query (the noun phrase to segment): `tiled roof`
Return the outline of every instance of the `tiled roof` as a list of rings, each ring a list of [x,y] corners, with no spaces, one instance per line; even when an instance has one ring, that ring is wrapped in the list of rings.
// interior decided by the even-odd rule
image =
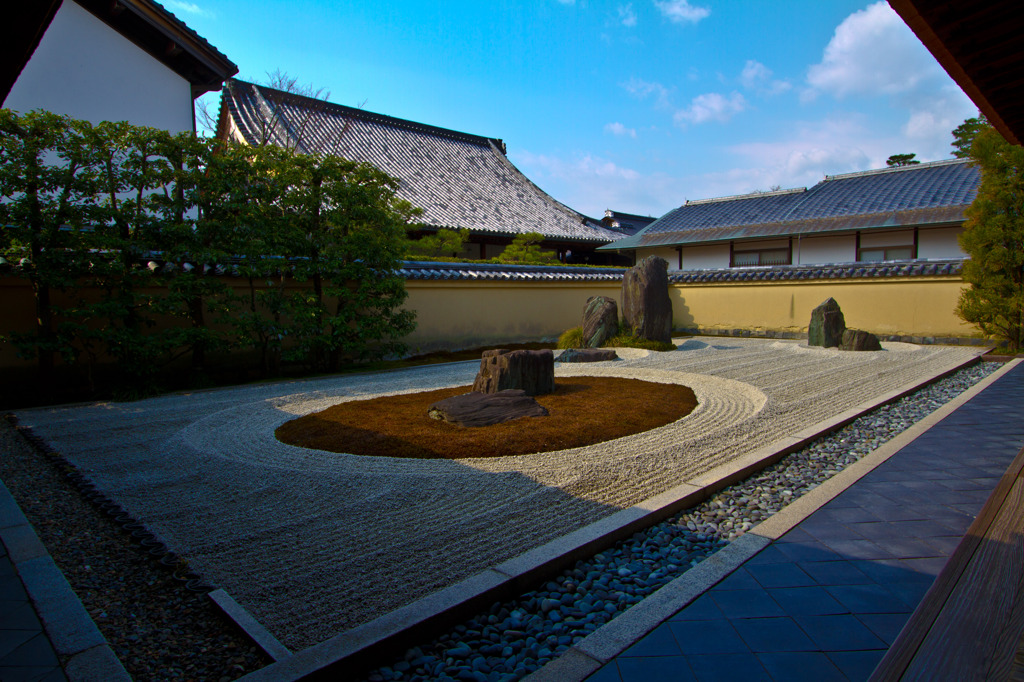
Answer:
[[[604,249],[629,249],[647,246],[698,243],[889,227],[957,223],[964,220],[964,210],[973,200],[980,182],[980,172],[965,160],[956,159],[895,168],[829,176],[813,187],[688,202],[662,217],[637,234],[609,245]]]
[[[450,263],[405,261],[398,273],[410,280],[470,280],[493,281],[616,281],[621,279],[626,268],[602,268],[561,266],[492,264],[484,263]]]
[[[925,260],[795,266],[779,266],[681,271],[669,273],[669,282],[682,284],[720,282],[740,282],[831,279],[874,278],[923,276],[952,276],[961,274],[963,261],[959,259]]]
[[[643,216],[610,210],[606,210],[605,215],[601,222],[604,226],[617,231],[625,235],[633,235],[649,225],[657,219],[651,216]]]
[[[273,127],[269,141],[314,154],[336,154],[349,159],[368,162],[400,179],[399,196],[424,210],[423,223],[434,228],[453,227],[470,229],[474,233],[508,236],[536,231],[553,240],[606,244],[622,236],[553,199],[517,170],[506,157],[504,143],[499,139],[476,136],[334,104],[232,79],[223,92],[221,116],[230,115],[243,139],[253,145],[269,137],[261,132]]]
[[[955,276],[961,274],[963,260],[949,259],[815,265],[735,268],[669,272],[668,278],[671,283],[686,284],[721,282],[739,282],[933,276]],[[408,280],[536,281],[620,281],[626,268],[601,268],[555,265],[523,265],[484,263],[459,263],[412,261],[402,261],[396,273]],[[153,254],[145,266],[151,271],[168,274],[181,270],[186,272],[199,271],[206,275],[238,275],[238,263],[220,264],[213,266],[187,262],[180,264],[162,260],[158,254]],[[20,273],[23,263],[10,263],[0,256],[0,272]]]

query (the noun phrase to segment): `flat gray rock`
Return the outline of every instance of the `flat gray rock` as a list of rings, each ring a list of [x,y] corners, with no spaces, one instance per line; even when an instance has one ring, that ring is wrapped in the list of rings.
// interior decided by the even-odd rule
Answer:
[[[438,401],[428,408],[428,414],[431,418],[445,421],[465,427],[480,427],[496,424],[526,416],[548,416],[548,411],[524,391],[517,389],[509,389],[494,393],[472,392]]]
[[[558,358],[559,362],[568,363],[594,362],[615,360],[618,357],[616,351],[611,349],[586,348],[584,349],[567,349],[562,352]]]
[[[841,342],[839,346],[839,350],[856,351],[878,351],[883,349],[876,335],[866,331],[847,328],[843,333]]]

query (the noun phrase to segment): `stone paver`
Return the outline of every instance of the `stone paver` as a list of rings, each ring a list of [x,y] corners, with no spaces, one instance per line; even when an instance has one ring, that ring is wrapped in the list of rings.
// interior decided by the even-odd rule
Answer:
[[[57,656],[13,563],[4,543],[0,540],[0,680],[43,680],[47,682],[66,680]]]
[[[1002,475],[1024,443],[1024,363],[1015,368],[742,565],[738,569],[589,677],[592,682],[621,682],[667,680],[866,680],[936,577]]]

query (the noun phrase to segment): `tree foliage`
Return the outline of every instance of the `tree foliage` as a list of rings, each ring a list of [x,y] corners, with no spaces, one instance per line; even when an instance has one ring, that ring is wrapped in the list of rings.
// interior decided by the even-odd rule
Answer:
[[[973,141],[978,134],[983,130],[991,127],[984,115],[979,114],[978,117],[969,118],[952,131],[952,134],[954,139],[952,143],[953,151],[953,156],[957,158],[971,158],[970,152]]]
[[[901,167],[919,164],[921,162],[915,158],[917,154],[911,153],[891,155],[886,161],[887,167]]]
[[[423,236],[418,239],[410,239],[407,244],[407,254],[414,258],[432,258],[457,257],[462,251],[470,236],[470,230],[463,228],[458,230],[443,228],[435,233]]]
[[[118,123],[89,124],[38,111],[22,116],[0,109],[0,257],[15,268],[6,270],[30,281],[36,304],[36,326],[11,335],[22,356],[36,357],[43,376],[51,374],[56,357],[90,366],[110,357],[139,393],[150,391],[158,369],[182,355],[190,353],[193,372],[201,376],[210,352],[249,348],[258,350],[264,370],[274,372],[283,357],[321,371],[337,368],[340,362],[371,359],[402,351],[401,338],[414,328],[413,314],[400,308],[407,294],[396,267],[404,252],[406,224],[417,211],[395,196],[398,181],[369,165],[330,156],[313,157],[271,145],[253,147]],[[236,273],[249,287],[238,290],[217,274]]]
[[[971,258],[964,263],[963,279],[970,286],[962,292],[956,313],[966,321],[976,325],[986,334],[1004,340],[1014,353],[1024,345],[1024,148],[1010,144],[989,125],[976,131],[970,149],[970,159],[981,169],[982,180],[975,200],[967,210],[967,219],[959,239],[960,246]]]
[[[549,251],[544,251],[540,245],[545,238],[542,234],[535,232],[530,232],[517,235],[496,259],[497,262],[504,263],[535,264],[547,264],[555,262],[556,255]]]

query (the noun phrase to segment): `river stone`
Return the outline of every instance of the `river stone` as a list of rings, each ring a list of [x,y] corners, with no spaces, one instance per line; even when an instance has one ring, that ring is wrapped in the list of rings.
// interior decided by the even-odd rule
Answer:
[[[598,348],[618,332],[618,306],[614,299],[603,296],[593,296],[588,298],[584,311],[582,324],[583,348]]]
[[[586,348],[584,349],[566,349],[558,357],[559,362],[579,363],[584,362],[589,362],[608,361],[617,359],[617,353],[611,349]]]
[[[639,337],[653,341],[671,343],[672,309],[667,277],[668,261],[656,256],[648,256],[624,273],[622,287],[623,316],[627,327],[631,327]]]
[[[548,416],[548,411],[522,390],[511,389],[489,394],[476,391],[452,397],[433,403],[428,409],[428,414],[431,418],[448,422],[464,427],[481,427],[500,423],[522,417],[533,417]]]
[[[846,329],[845,320],[838,303],[831,297],[812,310],[808,333],[808,346],[830,347],[839,346],[843,339],[843,333]]]
[[[555,392],[553,352],[549,349],[539,350],[520,350],[494,349],[483,352],[479,371],[475,379],[472,391],[491,394],[508,389],[521,389],[528,395],[540,395]]]
[[[843,332],[842,341],[839,347],[840,350],[858,351],[877,351],[882,350],[879,340],[876,335],[866,331],[851,329],[847,329]]]

